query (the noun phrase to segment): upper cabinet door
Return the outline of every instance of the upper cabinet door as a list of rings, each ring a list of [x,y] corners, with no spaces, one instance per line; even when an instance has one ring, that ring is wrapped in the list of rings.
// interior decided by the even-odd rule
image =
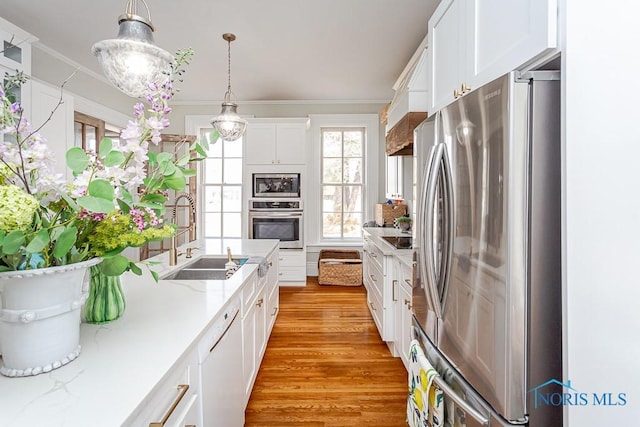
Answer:
[[[429,21],[428,31],[430,56],[429,60],[431,85],[429,114],[432,114],[449,104],[455,99],[513,70],[527,70],[531,65],[554,52],[557,47],[557,0],[442,0]]]
[[[462,69],[465,59],[465,52],[461,49],[464,25],[463,0],[443,0],[440,4],[429,21],[428,29],[429,69],[429,76],[431,83],[429,114],[435,113],[438,109],[454,100],[454,90],[458,91],[463,77]]]
[[[466,39],[466,50],[469,61],[467,71],[466,84],[474,88],[481,86],[510,71],[523,68],[530,62],[557,47],[557,0],[475,0],[468,2],[467,23],[465,28],[473,30]]]
[[[245,148],[245,164],[274,164],[276,153],[276,125],[267,123],[250,123],[247,128],[244,138],[246,142]]]
[[[296,123],[292,124],[277,124],[277,143],[276,147],[277,159],[277,163],[291,165],[296,164],[298,165],[306,163],[306,152],[305,148],[306,142],[306,126],[302,123]]]

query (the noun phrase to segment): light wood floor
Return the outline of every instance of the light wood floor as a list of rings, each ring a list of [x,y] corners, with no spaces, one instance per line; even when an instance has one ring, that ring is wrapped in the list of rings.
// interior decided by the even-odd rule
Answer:
[[[246,412],[246,426],[296,426],[313,427],[378,426],[383,427],[406,426],[407,373],[400,359],[392,357],[387,346],[380,338],[367,306],[365,287],[319,286],[316,278],[308,278],[306,288],[280,288],[280,311],[269,341]]]

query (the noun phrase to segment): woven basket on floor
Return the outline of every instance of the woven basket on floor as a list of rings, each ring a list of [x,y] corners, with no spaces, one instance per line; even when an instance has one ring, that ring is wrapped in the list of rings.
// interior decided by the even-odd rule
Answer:
[[[318,268],[319,273],[318,278],[319,285],[361,286],[362,282],[362,261],[360,258],[360,252],[356,250],[321,250],[319,255]]]

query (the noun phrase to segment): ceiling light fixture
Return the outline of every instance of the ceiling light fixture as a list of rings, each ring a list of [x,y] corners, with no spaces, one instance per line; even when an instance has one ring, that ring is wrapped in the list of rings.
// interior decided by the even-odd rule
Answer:
[[[98,59],[104,73],[114,86],[126,94],[133,97],[139,97],[145,94],[150,84],[162,84],[168,78],[173,56],[154,44],[153,35],[154,28],[151,22],[151,15],[146,0],[140,0],[146,9],[148,18],[146,19],[137,14],[137,0],[128,0],[126,7],[125,14],[118,17],[119,28],[118,38],[99,41],[93,45],[92,52]]]
[[[236,39],[235,34],[226,33],[221,36],[228,42],[228,85],[222,105],[222,110],[220,115],[211,120],[211,124],[219,133],[220,138],[226,141],[234,141],[243,136],[247,126],[247,121],[237,114],[237,104],[231,101],[231,75],[230,66],[231,62],[230,55],[230,43]]]

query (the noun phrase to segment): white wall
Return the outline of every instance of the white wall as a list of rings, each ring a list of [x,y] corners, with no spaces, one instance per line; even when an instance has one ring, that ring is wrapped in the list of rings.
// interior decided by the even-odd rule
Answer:
[[[640,33],[637,20],[640,13],[640,4],[630,0],[611,3],[589,0],[561,0],[561,13],[566,14],[563,58],[564,160],[564,232],[565,380],[570,380],[576,391],[588,393],[589,405],[565,407],[566,424],[573,427],[594,426],[630,426],[639,424],[640,402],[640,277],[638,270],[640,263],[640,136],[638,129],[640,110],[635,84],[640,66]],[[593,406],[592,393],[611,393],[616,403],[618,393],[626,393],[627,404],[623,406]]]

